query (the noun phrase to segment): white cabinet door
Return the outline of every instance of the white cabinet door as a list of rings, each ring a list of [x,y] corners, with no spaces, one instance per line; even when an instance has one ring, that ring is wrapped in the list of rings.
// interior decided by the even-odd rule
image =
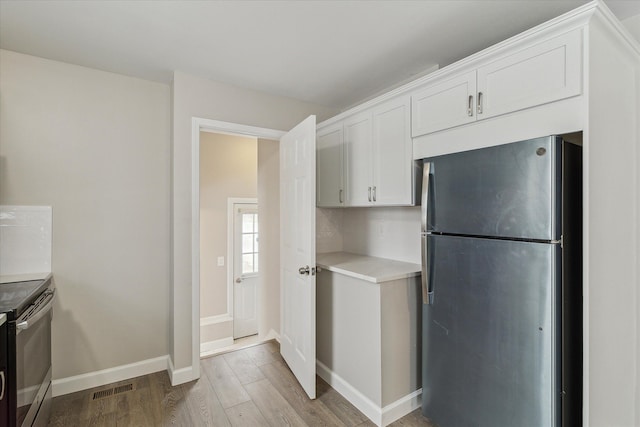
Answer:
[[[532,107],[578,95],[582,93],[582,31],[577,29],[490,62],[481,67],[439,83],[433,84],[417,92],[412,95],[412,137],[415,137],[480,120]]]
[[[372,204],[372,192],[373,182],[372,177],[371,158],[372,154],[371,145],[371,112],[369,111],[346,119],[344,123],[344,136],[346,169],[346,206],[367,206]]]
[[[374,108],[372,116],[373,122],[372,154],[373,178],[372,200],[377,205],[410,205],[414,203],[413,196],[413,177],[412,142],[410,131],[410,96],[405,96],[392,100]]]
[[[414,137],[475,121],[476,70],[457,76],[443,82],[432,85],[412,95],[412,137]]]
[[[322,129],[317,135],[317,207],[339,207],[344,205],[344,197],[343,174],[344,169],[343,148],[343,123],[340,122]]]
[[[580,94],[582,86],[582,40],[581,29],[570,32],[533,46],[478,68],[477,73],[478,98],[477,103],[477,116],[478,120],[535,106]]]
[[[316,128],[315,116],[310,116],[280,139],[280,213],[281,235],[280,248],[281,314],[281,354],[305,391],[312,400],[316,397],[316,278],[315,274],[316,244],[315,206]]]

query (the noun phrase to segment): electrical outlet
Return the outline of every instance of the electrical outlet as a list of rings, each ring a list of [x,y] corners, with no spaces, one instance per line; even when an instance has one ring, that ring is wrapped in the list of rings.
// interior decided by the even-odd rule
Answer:
[[[217,266],[223,266],[225,265],[224,258],[225,257],[221,256],[217,258]]]

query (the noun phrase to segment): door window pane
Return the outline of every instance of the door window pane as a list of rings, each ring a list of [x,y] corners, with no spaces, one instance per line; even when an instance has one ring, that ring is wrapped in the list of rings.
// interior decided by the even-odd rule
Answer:
[[[242,239],[242,254],[247,254],[255,252],[253,243],[255,239],[253,233],[246,233],[248,234],[243,234]]]
[[[258,217],[257,213],[242,213],[241,251],[242,257],[242,274],[253,274],[258,273]]]
[[[254,267],[254,254],[243,254],[242,257],[242,273],[244,274],[253,273],[255,272]]]
[[[255,214],[244,213],[242,216],[243,217],[242,222],[242,229],[243,233],[250,233],[254,231],[254,220]]]

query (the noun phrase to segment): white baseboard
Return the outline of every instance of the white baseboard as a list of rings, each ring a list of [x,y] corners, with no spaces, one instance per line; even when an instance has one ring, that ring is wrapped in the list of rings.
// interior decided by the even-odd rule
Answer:
[[[333,372],[325,365],[321,361],[316,361],[317,369],[317,374],[373,422],[380,427],[384,427],[411,412],[421,406],[421,389],[413,392],[382,408],[376,404],[341,377]]]
[[[234,337],[226,337],[221,339],[220,339],[203,343],[200,344],[200,357],[205,357],[211,355],[216,350],[221,348],[228,347],[234,344]]]
[[[200,319],[200,326],[206,326],[221,323],[229,322],[233,321],[233,317],[228,313],[225,313],[225,314],[213,316],[208,317]]]
[[[267,340],[275,339],[279,344],[280,342],[280,335],[274,329],[270,329],[266,335],[264,337],[264,341],[269,341]]]
[[[53,397],[59,396],[108,384],[133,378],[140,376],[162,371],[167,369],[167,361],[169,358],[167,355],[149,359],[134,363],[65,378],[52,380],[52,393]]]
[[[382,408],[382,425],[386,426],[421,407],[422,389],[419,389]]]
[[[178,369],[175,369],[171,357],[167,357],[167,362],[165,366],[166,369],[170,378],[171,384],[173,386],[179,385],[196,379],[198,377],[194,378],[194,371],[192,366],[190,366]]]

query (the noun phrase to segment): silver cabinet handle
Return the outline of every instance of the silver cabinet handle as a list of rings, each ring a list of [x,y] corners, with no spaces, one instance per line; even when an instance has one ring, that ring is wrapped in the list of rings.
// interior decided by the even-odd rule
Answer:
[[[299,274],[304,275],[309,275],[310,273],[310,268],[307,264],[307,266],[299,268]]]
[[[373,186],[373,201],[376,202],[377,196],[376,186]]]
[[[483,106],[482,104],[483,94],[482,92],[478,92],[477,112],[478,114],[482,114],[483,112]]]
[[[371,202],[372,200],[372,193],[371,195],[372,188],[370,187],[368,187],[368,201]]]
[[[472,117],[473,115],[473,95],[469,95],[468,100],[468,108],[467,112],[469,117]]]
[[[6,383],[5,378],[5,371],[0,371],[0,379],[1,383],[0,392],[0,401],[2,401],[4,399],[5,391],[6,386],[5,388]]]
[[[343,202],[343,189],[340,189],[339,192],[339,203],[342,204]]]

